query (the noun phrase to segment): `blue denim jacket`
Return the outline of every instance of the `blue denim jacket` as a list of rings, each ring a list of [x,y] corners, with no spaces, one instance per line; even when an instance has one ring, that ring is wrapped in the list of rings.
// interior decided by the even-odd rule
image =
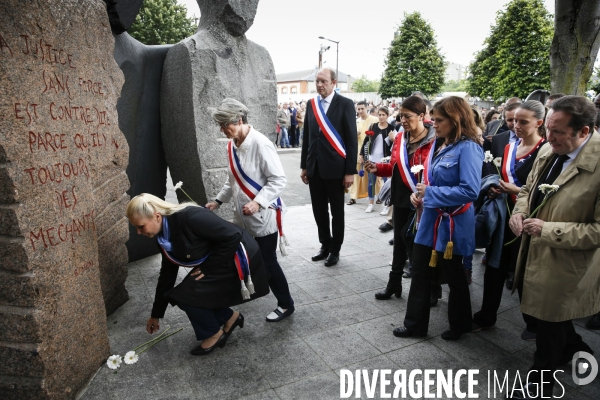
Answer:
[[[433,247],[435,221],[438,216],[438,208],[450,212],[464,204],[475,201],[479,193],[483,160],[483,151],[480,145],[470,140],[463,139],[444,148],[431,162],[430,168],[432,176],[432,181],[426,190],[424,198],[424,208],[415,240],[417,244]],[[453,217],[454,223],[454,229],[452,238],[454,255],[472,255],[475,249],[475,228],[474,209],[472,205],[466,212]],[[437,251],[444,252],[450,237],[449,217],[444,217],[439,227],[436,247]]]

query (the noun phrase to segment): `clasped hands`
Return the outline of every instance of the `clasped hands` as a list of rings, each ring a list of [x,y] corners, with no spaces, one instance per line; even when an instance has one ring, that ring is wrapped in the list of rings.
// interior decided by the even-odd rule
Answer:
[[[246,215],[252,215],[259,211],[260,209],[260,204],[255,201],[251,201],[245,205],[242,209],[243,214]],[[219,207],[218,203],[217,203],[213,201],[206,204],[205,207],[211,210],[215,210]]]
[[[422,183],[418,183],[416,186],[416,192],[412,193],[410,197],[411,204],[416,208],[419,208],[423,206],[423,199],[425,195],[427,187],[428,187],[426,184]]]
[[[509,226],[514,234],[517,236],[521,236],[524,232],[530,235],[530,236],[541,237],[544,221],[540,219],[534,218],[529,218],[525,219],[523,214],[514,214],[509,221]]]

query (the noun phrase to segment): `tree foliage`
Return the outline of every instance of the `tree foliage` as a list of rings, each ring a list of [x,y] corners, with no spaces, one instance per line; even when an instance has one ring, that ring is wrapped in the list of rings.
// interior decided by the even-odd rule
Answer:
[[[187,18],[187,10],[185,6],[177,4],[177,0],[144,0],[143,4],[134,22],[128,32],[134,38],[147,45],[154,45],[171,44],[176,43],[187,37],[192,35],[196,30],[196,26],[191,18]]]
[[[418,11],[411,14],[405,14],[397,33],[391,44],[385,64],[385,70],[380,87],[379,92],[383,98],[400,97],[409,97],[413,91],[420,91],[427,95],[437,94],[444,83],[445,62],[444,57],[437,45],[433,29],[421,16]]]
[[[378,92],[380,84],[380,80],[369,80],[366,75],[362,75],[361,77],[355,80],[352,84],[352,90],[355,92]]]
[[[505,11],[500,10],[497,14],[496,23],[491,28],[490,34],[485,40],[483,49],[476,54],[475,60],[469,67],[471,74],[468,79],[467,89],[470,94],[479,97],[491,97],[496,100],[500,100],[515,96],[524,98],[535,89],[550,89],[550,69],[549,54],[554,30],[552,18],[546,9],[542,0],[512,0],[508,5]]]
[[[450,81],[446,81],[441,89],[442,92],[462,92],[466,91],[467,84],[466,80],[457,81],[455,80],[448,80]]]
[[[595,68],[595,78],[594,80],[594,76],[590,77],[590,78],[587,85],[587,90],[592,90],[597,93],[595,94],[600,94],[600,79],[598,79],[600,76],[600,67]]]

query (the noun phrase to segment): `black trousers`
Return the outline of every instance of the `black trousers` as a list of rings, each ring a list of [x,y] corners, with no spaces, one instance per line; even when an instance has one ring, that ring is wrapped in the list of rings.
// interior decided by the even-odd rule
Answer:
[[[393,206],[393,225],[394,241],[392,267],[389,275],[388,288],[399,288],[402,284],[402,278],[404,266],[406,261],[409,256],[409,246],[412,251],[412,238],[410,238],[410,246],[407,245],[406,231],[408,230],[409,218],[411,214],[411,210],[408,208]]]
[[[448,302],[448,318],[451,331],[457,334],[463,334],[471,331],[471,307],[469,287],[466,279],[462,262],[462,255],[454,255],[451,260],[443,259],[443,253],[438,252],[438,267],[428,267],[433,248],[415,243],[413,247],[413,274],[404,322],[405,327],[418,334],[427,334],[430,312],[430,295],[432,288],[431,282],[434,268],[441,268],[450,290]]]
[[[288,137],[290,146],[296,146],[299,144],[298,135],[297,125],[291,125],[288,129]]]
[[[229,308],[225,308],[211,309],[196,307],[179,302],[178,307],[186,312],[194,330],[198,341],[201,341],[210,337],[217,333],[221,328],[233,315],[233,310]]]
[[[530,374],[530,381],[541,384],[542,382],[542,376],[539,371],[545,370],[550,372],[544,372],[543,377],[544,383],[543,387],[545,393],[550,393],[552,389],[554,382],[552,373],[558,369],[565,369],[559,367],[569,362],[577,351],[584,351],[592,354],[593,352],[589,346],[583,341],[581,336],[577,334],[571,320],[556,322],[552,322],[536,319],[538,330],[536,338],[536,350],[534,354],[534,360],[530,371],[537,371]]]
[[[270,275],[269,282],[269,286],[274,295],[277,299],[279,308],[286,309],[293,308],[294,304],[293,300],[290,294],[288,283],[284,273],[279,264],[277,258],[277,248],[279,236],[278,232],[262,237],[254,237],[261,251],[264,263]]]
[[[473,317],[473,322],[482,327],[489,327],[494,325],[497,320],[497,313],[500,305],[504,287],[505,280],[508,272],[509,267],[508,263],[501,262],[499,267],[496,268],[486,265],[484,277],[484,285],[482,302],[480,311],[476,312]]]
[[[314,175],[309,177],[309,189],[311,198],[313,213],[318,229],[319,242],[323,248],[333,252],[339,252],[344,238],[344,193],[343,178],[337,179],[324,179],[320,176],[318,163],[315,167]],[[329,207],[331,210],[331,230],[330,225]]]

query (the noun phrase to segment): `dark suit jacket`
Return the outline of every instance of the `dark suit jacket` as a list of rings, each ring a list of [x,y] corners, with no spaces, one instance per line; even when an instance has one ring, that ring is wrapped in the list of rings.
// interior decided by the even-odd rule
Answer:
[[[487,139],[484,139],[488,142],[484,143],[484,151],[490,151],[494,158],[499,157],[504,157],[504,152],[505,146],[509,143],[510,135],[510,131],[506,131],[504,132],[493,136],[492,142]],[[484,163],[483,167],[482,176],[483,177],[493,174],[497,174],[497,170],[491,161],[488,163]]]
[[[328,118],[339,134],[346,148],[346,159],[339,155],[320,130],[314,115],[311,102],[307,105],[304,126],[304,133],[301,157],[301,168],[306,170],[309,177],[314,175],[317,162],[320,175],[323,179],[341,179],[346,175],[357,174],[356,165],[358,146],[356,116],[353,101],[336,93],[333,97],[326,114]]]
[[[155,298],[151,315],[155,318],[162,318],[169,302],[174,305],[180,302],[192,306],[206,308],[223,308],[242,303],[241,286],[234,260],[234,255],[240,242],[244,244],[250,260],[251,277],[254,284],[256,293],[250,297],[253,299],[269,293],[267,272],[257,243],[245,230],[221,218],[209,210],[201,207],[188,207],[168,217],[172,247],[171,255],[177,260],[184,262],[198,260],[210,253],[209,257],[198,267],[205,276],[197,282],[192,275],[186,276],[182,282],[174,288],[180,266],[171,263],[163,254],[161,268],[156,289]]]
[[[484,140],[484,144],[483,146],[485,151],[491,150],[491,141],[486,137],[496,135],[508,131],[508,127],[504,121],[505,120],[495,120],[497,121],[492,121],[487,124],[483,133]]]

